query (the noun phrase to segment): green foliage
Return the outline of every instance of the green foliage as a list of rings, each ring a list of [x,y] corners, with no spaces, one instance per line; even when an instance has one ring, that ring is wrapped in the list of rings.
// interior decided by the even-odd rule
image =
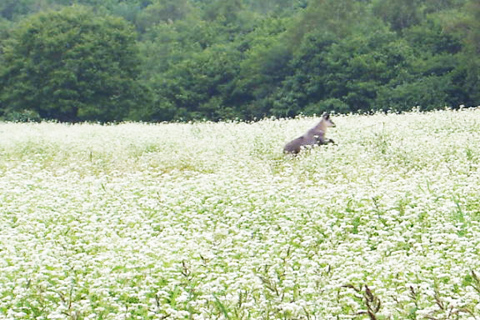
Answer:
[[[243,105],[244,116],[248,119],[261,118],[269,114],[275,99],[273,95],[290,70],[289,62],[291,59],[291,50],[282,43],[285,41],[285,21],[281,19],[261,26],[256,32],[255,37],[252,42],[249,42],[250,48],[245,52],[244,59],[240,65],[240,71],[238,76],[235,80],[234,99],[236,104]]]
[[[12,111],[8,113],[4,116],[2,120],[6,121],[17,122],[40,122],[42,119],[38,113],[32,110],[20,110],[18,111]]]
[[[477,105],[480,98],[480,39],[480,6],[476,0],[297,0],[293,1],[279,0],[126,0],[29,0],[15,1],[6,0],[0,4],[0,115],[11,120],[28,109],[42,117],[70,121],[93,120],[103,121],[128,120],[159,121],[205,119],[209,120],[238,119],[252,120],[270,116],[288,117],[334,110],[341,113],[386,110],[404,111],[419,106],[425,110],[463,105]]]
[[[158,110],[153,110],[152,117],[161,120],[170,120],[162,117],[161,112],[168,108],[169,102],[173,102],[176,107],[174,118],[186,120],[197,119],[205,119],[218,120],[226,118],[234,118],[240,116],[230,108],[226,108],[223,99],[230,95],[231,87],[231,82],[238,72],[238,66],[234,64],[238,59],[239,53],[227,46],[214,46],[198,53],[176,65],[163,75],[162,85],[155,90],[156,94],[163,98],[158,103]],[[188,110],[183,106],[189,106]]]
[[[133,107],[143,99],[143,92],[136,79],[139,74],[139,60],[135,43],[135,32],[121,19],[113,17],[95,15],[93,11],[84,7],[74,6],[60,11],[51,11],[35,15],[26,19],[14,29],[11,39],[5,44],[4,67],[0,75],[3,86],[0,96],[6,113],[22,110],[34,110],[44,118],[66,121],[80,121],[87,120],[110,121],[125,119]]]
[[[374,2],[373,10],[375,14],[382,18],[385,22],[389,24],[394,31],[402,31],[402,30],[419,23],[421,19],[421,14],[420,10],[421,4],[424,0],[379,0]]]
[[[164,0],[160,1],[154,1],[143,10],[139,14],[138,23],[136,23],[139,29],[144,31],[151,27],[160,23],[171,23],[174,21],[185,19],[189,14],[192,10],[190,3],[186,0]]]
[[[21,15],[24,15],[30,12],[31,8],[35,1],[33,0],[4,0],[0,2],[0,16],[6,19],[11,20]]]
[[[478,104],[480,97],[480,17],[480,3],[474,0],[470,0],[465,6],[464,11],[467,13],[464,18],[459,20],[457,23],[458,32],[463,40],[463,46],[459,61],[462,67],[460,67],[460,73],[463,78],[461,78],[467,101],[468,104]]]

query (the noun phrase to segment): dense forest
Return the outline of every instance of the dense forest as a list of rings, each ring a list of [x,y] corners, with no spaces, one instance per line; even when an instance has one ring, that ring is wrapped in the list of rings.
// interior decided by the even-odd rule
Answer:
[[[184,121],[205,119],[214,121],[231,119],[252,120],[267,117],[291,117],[301,114],[319,114],[327,110],[341,113],[383,111],[401,111],[413,109],[430,110],[436,108],[479,105],[480,97],[480,0],[1,0],[0,5],[0,117],[5,120],[21,121],[47,119],[72,122],[83,121],[115,122],[120,121]]]

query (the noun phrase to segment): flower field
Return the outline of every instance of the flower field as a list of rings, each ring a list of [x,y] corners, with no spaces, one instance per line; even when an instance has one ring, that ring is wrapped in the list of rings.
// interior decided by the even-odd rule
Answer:
[[[282,153],[283,145],[315,124],[317,119],[265,120],[255,123],[123,124],[107,126],[92,124],[0,124],[0,319],[480,319],[480,109],[421,113],[332,116],[337,126],[326,134],[338,143],[306,150],[295,158]]]

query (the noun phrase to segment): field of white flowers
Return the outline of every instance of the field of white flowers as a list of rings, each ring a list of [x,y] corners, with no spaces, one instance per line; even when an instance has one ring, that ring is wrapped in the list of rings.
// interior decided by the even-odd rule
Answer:
[[[399,115],[333,116],[337,126],[326,135],[338,144],[310,149],[296,157],[282,155],[283,145],[315,124],[318,119],[266,120],[254,123],[126,124],[103,126],[92,124],[0,124],[0,319],[480,319],[480,108],[459,111],[415,112]]]

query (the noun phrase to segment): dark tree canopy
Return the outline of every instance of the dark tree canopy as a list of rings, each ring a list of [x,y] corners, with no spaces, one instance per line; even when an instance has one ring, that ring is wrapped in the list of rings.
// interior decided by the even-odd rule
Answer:
[[[140,71],[140,62],[135,41],[135,31],[125,20],[117,17],[96,15],[90,8],[74,6],[57,11],[41,12],[22,21],[6,44],[4,50],[4,67],[1,76],[3,87],[1,94],[2,103],[8,111],[34,110],[43,118],[65,121],[81,121],[85,120],[106,121],[126,120],[130,112],[142,98],[143,93],[137,81]]]
[[[423,110],[463,105],[474,106],[479,104],[480,94],[480,4],[477,0],[138,0],[7,0],[0,3],[0,118],[15,120],[35,118],[57,119],[63,121],[110,121],[131,120],[156,121],[244,119],[249,120],[265,117],[293,117],[300,114],[319,114],[325,111],[350,112],[403,111],[418,107]]]

